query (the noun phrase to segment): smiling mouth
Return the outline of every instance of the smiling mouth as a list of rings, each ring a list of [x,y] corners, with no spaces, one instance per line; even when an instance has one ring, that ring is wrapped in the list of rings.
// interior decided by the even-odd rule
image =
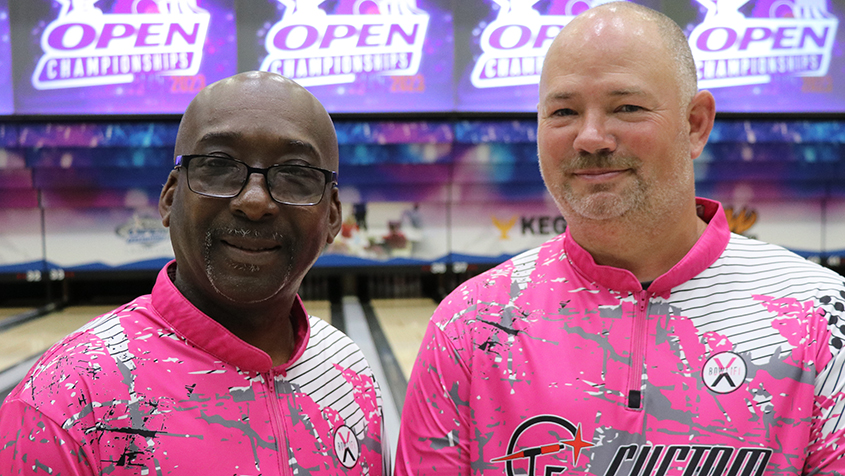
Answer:
[[[238,250],[252,253],[269,252],[279,249],[281,246],[276,243],[262,242],[251,240],[241,240],[221,239],[222,243]]]
[[[589,180],[603,180],[615,178],[630,171],[630,169],[590,169],[588,170],[577,170],[571,173],[573,176]]]

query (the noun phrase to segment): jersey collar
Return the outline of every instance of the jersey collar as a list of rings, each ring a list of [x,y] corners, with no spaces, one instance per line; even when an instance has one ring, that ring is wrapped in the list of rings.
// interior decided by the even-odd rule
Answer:
[[[153,309],[177,334],[186,339],[193,345],[220,359],[241,369],[262,372],[273,370],[283,373],[301,357],[307,345],[310,335],[310,327],[307,313],[298,295],[290,312],[295,332],[295,345],[293,354],[287,363],[274,368],[270,356],[262,350],[242,340],[216,321],[200,311],[178,291],[171,279],[168,270],[175,271],[176,260],[169,262],[159,273],[151,295]]]
[[[667,297],[671,289],[691,279],[706,269],[715,262],[727,246],[730,236],[729,226],[723,208],[719,202],[702,198],[695,198],[699,215],[708,225],[693,247],[681,260],[665,273],[654,280],[648,288],[648,292]],[[592,256],[572,239],[567,230],[563,242],[564,250],[570,263],[580,272],[597,283],[612,290],[631,292],[642,291],[642,286],[633,273],[624,269],[596,264]]]

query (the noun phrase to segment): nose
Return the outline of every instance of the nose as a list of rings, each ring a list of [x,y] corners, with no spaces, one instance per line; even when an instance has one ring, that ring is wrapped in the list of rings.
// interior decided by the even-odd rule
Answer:
[[[573,146],[576,152],[590,154],[607,153],[615,151],[617,145],[615,136],[608,129],[607,119],[604,114],[591,112],[583,115],[581,121]]]
[[[278,203],[274,201],[270,195],[267,183],[263,175],[259,173],[253,173],[249,175],[246,183],[240,193],[230,201],[230,207],[235,214],[240,215],[253,221],[258,221],[271,216],[277,215],[280,209]]]

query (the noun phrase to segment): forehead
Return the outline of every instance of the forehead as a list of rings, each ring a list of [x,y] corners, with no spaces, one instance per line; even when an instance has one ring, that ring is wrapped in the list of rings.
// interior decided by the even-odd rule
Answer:
[[[203,94],[188,109],[179,132],[180,153],[197,153],[191,149],[201,146],[217,146],[230,147],[241,153],[285,152],[294,149],[311,152],[319,165],[334,166],[337,148],[333,127],[326,113],[313,97],[303,90],[292,90],[274,85],[245,83],[210,89]]]
[[[540,83],[541,100],[548,94],[560,95],[559,87],[597,87],[601,85],[625,89],[652,90],[663,93],[674,90],[677,79],[671,56],[656,27],[652,24],[623,16],[599,16],[572,23],[570,29],[564,30],[550,48]]]

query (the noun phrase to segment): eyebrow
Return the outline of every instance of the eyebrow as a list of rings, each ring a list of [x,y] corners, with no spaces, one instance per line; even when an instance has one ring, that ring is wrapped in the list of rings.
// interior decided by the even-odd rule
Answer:
[[[210,132],[204,135],[198,142],[201,143],[231,143],[246,139],[242,133],[234,131],[221,131],[219,132]],[[304,150],[316,157],[321,157],[315,146],[311,143],[295,139],[287,139],[281,138],[278,142],[280,146],[297,150]]]
[[[616,89],[609,92],[608,96],[615,97],[638,96],[647,96],[648,94],[644,90],[637,88],[630,88],[626,89]],[[546,96],[546,100],[569,100],[582,95],[578,93],[566,92],[557,92]]]

